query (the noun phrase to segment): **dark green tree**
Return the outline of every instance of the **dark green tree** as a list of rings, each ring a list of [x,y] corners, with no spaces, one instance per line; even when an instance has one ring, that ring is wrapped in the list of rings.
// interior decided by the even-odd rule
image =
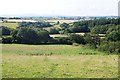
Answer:
[[[107,40],[114,41],[120,41],[120,32],[113,31],[111,32],[107,35]]]
[[[69,26],[69,24],[65,23],[64,23],[59,26],[63,29],[70,27]]]
[[[72,42],[73,43],[85,44],[85,40],[84,40],[83,36],[82,36],[75,34],[70,34],[70,39]]]
[[[0,34],[2,34],[2,36],[6,35],[10,35],[10,34],[12,30],[12,29],[9,28],[4,26],[0,26]]]
[[[51,34],[59,34],[59,31],[58,30],[54,28],[50,28],[50,30],[48,32]]]
[[[45,30],[41,29],[33,28],[21,28],[12,32],[13,42],[21,43],[28,44],[36,44],[47,43],[50,39],[49,33]]]

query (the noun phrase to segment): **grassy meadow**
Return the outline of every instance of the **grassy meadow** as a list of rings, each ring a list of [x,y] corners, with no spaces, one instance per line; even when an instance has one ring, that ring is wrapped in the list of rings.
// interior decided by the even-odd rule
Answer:
[[[0,25],[4,26],[8,26],[6,27],[11,28],[16,29],[16,28],[18,25],[18,23],[12,23],[8,22],[10,23],[3,22],[5,23],[1,22],[0,21]]]
[[[2,77],[5,78],[117,78],[118,76],[118,55],[105,55],[105,53],[97,51],[90,49],[88,49],[81,45],[82,46],[64,45],[31,45],[13,44],[2,44],[2,73],[3,71]],[[95,54],[97,55],[94,55]]]
[[[45,22],[56,23],[59,21],[61,23],[71,23],[76,22],[81,20],[44,20]]]

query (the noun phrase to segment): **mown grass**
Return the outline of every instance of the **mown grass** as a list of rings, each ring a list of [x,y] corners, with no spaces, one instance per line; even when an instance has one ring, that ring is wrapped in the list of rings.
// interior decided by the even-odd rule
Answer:
[[[1,22],[0,23],[2,26],[7,26],[5,27],[16,29],[17,26],[18,28],[18,23],[9,23],[3,22],[5,23]]]
[[[79,46],[61,45],[30,45],[12,44],[3,44],[2,47],[2,74],[3,72],[2,77],[5,78],[117,78],[118,76],[118,55],[103,55],[101,54],[106,54],[100,52],[88,49],[83,48],[85,47]],[[82,55],[78,53],[87,53],[96,53],[100,55]],[[38,55],[38,54],[42,54],[43,55]],[[50,55],[48,54],[53,53]]]

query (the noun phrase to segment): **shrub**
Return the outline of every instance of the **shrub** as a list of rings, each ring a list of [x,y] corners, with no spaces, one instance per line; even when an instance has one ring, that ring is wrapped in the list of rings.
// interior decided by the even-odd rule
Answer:
[[[75,46],[79,46],[79,44],[78,43],[74,43],[71,45]]]
[[[69,38],[70,36],[70,40],[72,43],[85,44],[85,40],[84,40],[83,36],[82,36],[75,34],[70,34]]]
[[[96,49],[96,45],[94,44],[86,44],[86,48],[87,47],[91,49]]]
[[[54,28],[50,28],[49,32],[48,30],[49,34],[59,34],[59,31],[58,30]]]
[[[114,31],[110,32],[107,36],[107,40],[114,41],[120,41],[120,32]]]
[[[8,28],[4,26],[0,26],[0,34],[2,34],[2,36],[6,35],[10,35],[12,29]]]
[[[119,47],[120,42],[103,42],[103,44],[102,42],[98,48],[98,50],[103,51],[105,51],[111,53],[120,53],[120,45]]]
[[[69,37],[61,37],[57,39],[58,44],[72,44],[72,42],[71,42]]]
[[[2,43],[12,43],[12,39],[13,41],[12,37],[3,37],[2,39]]]

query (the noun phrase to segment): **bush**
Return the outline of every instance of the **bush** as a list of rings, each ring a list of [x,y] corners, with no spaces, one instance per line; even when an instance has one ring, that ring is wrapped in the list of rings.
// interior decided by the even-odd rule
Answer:
[[[4,26],[0,26],[0,34],[2,34],[2,36],[6,35],[10,35],[10,34],[12,30],[13,29],[8,28]]]
[[[107,36],[107,40],[114,41],[120,41],[120,32],[114,31],[110,32]]]
[[[94,44],[86,44],[86,48],[87,47],[91,49],[96,49],[96,45]]]
[[[101,44],[98,48],[98,50],[103,51],[105,51],[111,53],[120,53],[120,45],[119,47],[120,42],[105,42],[101,43]]]
[[[60,44],[72,44],[72,42],[71,42],[69,37],[61,37],[57,39],[57,43]]]
[[[59,31],[58,30],[54,28],[50,28],[49,32],[48,30],[49,34],[59,34]]]
[[[74,43],[71,45],[75,46],[79,46],[79,44],[78,43]]]
[[[84,37],[85,43],[89,43],[90,44],[94,42],[91,35],[87,33],[84,35]]]
[[[2,39],[2,43],[12,43],[12,39],[13,41],[12,37],[3,37]]]
[[[64,23],[59,26],[63,29],[70,27],[69,26],[69,24],[65,23]]]
[[[85,44],[85,40],[84,40],[83,36],[81,36],[77,34],[70,34],[69,39],[70,37],[70,41],[73,43],[84,44]]]

